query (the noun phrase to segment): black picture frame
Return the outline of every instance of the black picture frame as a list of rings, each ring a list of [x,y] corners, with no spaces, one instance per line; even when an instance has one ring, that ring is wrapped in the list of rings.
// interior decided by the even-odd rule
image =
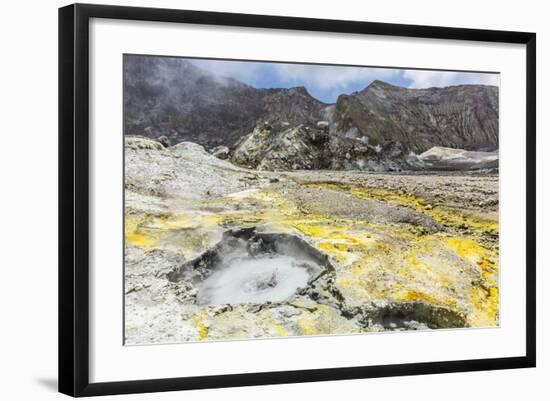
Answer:
[[[532,33],[379,23],[257,15],[98,5],[74,4],[59,9],[59,306],[59,391],[72,396],[87,396],[243,386],[411,375],[535,367],[536,361],[536,298],[535,289],[536,272],[535,247],[536,241],[535,156],[536,136],[536,34]],[[501,358],[338,368],[174,378],[113,382],[90,383],[89,378],[89,193],[89,118],[88,114],[89,78],[89,23],[91,18],[170,22],[212,25],[394,36],[524,44],[526,48],[526,149],[527,153],[526,278],[526,352],[524,356]]]

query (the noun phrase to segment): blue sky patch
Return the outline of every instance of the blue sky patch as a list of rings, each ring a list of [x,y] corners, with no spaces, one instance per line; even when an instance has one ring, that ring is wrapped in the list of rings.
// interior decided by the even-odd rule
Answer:
[[[240,61],[195,59],[189,59],[193,64],[216,75],[233,78],[257,88],[274,88],[304,86],[312,96],[326,103],[334,103],[339,95],[362,90],[374,80],[380,80],[403,87],[414,88],[440,87],[464,84],[476,84],[499,85],[499,74],[489,73],[418,70],[391,68],[357,67],[340,66]]]

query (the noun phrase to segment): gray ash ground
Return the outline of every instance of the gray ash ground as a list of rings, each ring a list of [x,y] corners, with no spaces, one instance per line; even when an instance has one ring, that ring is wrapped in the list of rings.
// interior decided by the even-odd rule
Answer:
[[[171,343],[294,336],[349,334],[383,331],[470,327],[494,327],[498,325],[498,175],[483,173],[377,173],[353,171],[314,171],[272,172],[244,169],[214,157],[196,144],[184,143],[168,148],[145,138],[126,138],[125,227],[125,344]],[[288,247],[289,242],[307,254],[300,254]]]

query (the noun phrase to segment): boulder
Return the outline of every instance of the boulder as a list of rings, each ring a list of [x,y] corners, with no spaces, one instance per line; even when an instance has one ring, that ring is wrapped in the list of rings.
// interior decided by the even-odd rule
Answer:
[[[250,168],[256,168],[262,170],[306,170],[327,168],[325,155],[328,150],[328,137],[327,133],[305,125],[300,125],[280,132],[275,132],[261,128],[257,128],[240,142],[234,152],[231,161],[236,164]]]
[[[212,155],[220,159],[225,160],[229,158],[230,150],[227,146],[226,146],[221,145],[211,149],[210,152]]]

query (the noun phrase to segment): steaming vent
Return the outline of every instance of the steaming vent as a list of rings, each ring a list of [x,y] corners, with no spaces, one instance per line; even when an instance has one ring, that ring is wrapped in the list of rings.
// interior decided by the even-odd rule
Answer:
[[[291,298],[299,290],[307,287],[327,269],[333,269],[327,257],[298,237],[292,235],[275,233],[258,233],[255,228],[226,231],[220,243],[197,258],[190,261],[168,275],[170,281],[188,280],[192,277],[198,290],[196,301],[198,305],[213,305],[276,302],[282,302]]]

